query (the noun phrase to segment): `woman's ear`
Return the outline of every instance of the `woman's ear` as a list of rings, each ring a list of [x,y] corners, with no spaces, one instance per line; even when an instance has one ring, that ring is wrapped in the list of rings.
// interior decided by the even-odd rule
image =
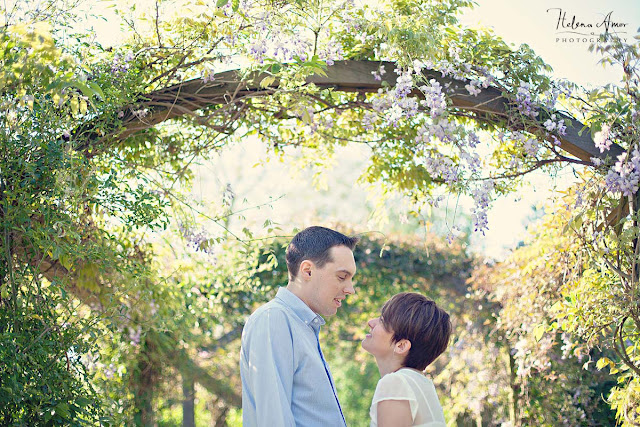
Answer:
[[[407,339],[402,339],[395,343],[394,353],[399,355],[404,356],[408,355],[408,353],[411,347],[411,342]]]

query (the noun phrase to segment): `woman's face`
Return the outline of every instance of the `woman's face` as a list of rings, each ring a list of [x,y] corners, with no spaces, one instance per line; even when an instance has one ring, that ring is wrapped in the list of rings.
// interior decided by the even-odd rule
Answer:
[[[370,333],[366,335],[366,336],[362,342],[362,347],[368,352],[377,357],[384,357],[393,354],[394,346],[393,339],[393,332],[384,328],[382,318],[378,317],[368,321],[368,325],[370,329]]]

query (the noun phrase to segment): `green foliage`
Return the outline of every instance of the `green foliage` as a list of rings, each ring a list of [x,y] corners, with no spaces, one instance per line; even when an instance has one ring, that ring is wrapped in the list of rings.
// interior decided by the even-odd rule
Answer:
[[[612,320],[625,310],[610,293],[617,287],[604,269],[593,270],[597,258],[589,257],[583,240],[573,229],[576,220],[564,206],[575,202],[575,193],[570,192],[558,206],[551,209],[533,231],[528,243],[514,251],[507,260],[495,266],[478,269],[471,280],[478,294],[484,295],[496,304],[495,320],[489,329],[497,342],[512,359],[504,377],[504,386],[514,390],[506,403],[513,405],[512,420],[522,423],[540,425],[557,425],[565,422],[574,425],[610,425],[615,423],[614,410],[621,405],[616,401],[622,397],[615,386],[617,381],[626,377],[615,370],[603,371],[604,366],[616,366],[612,359],[619,360],[608,341]],[[603,405],[601,397],[609,400],[611,407]]]
[[[0,68],[3,84],[0,99],[4,113],[0,118],[0,253],[0,317],[3,401],[0,417],[2,425],[74,425],[104,423],[108,399],[99,398],[84,357],[94,350],[95,341],[101,330],[100,319],[110,319],[121,295],[107,291],[117,281],[134,279],[144,281],[144,255],[129,242],[134,230],[162,224],[161,201],[141,185],[130,191],[135,174],[104,180],[102,164],[92,161],[99,146],[83,151],[74,137],[74,129],[89,117],[113,112],[127,97],[114,95],[126,87],[129,80],[100,75],[108,70],[80,63],[72,47],[58,45],[47,22],[28,22],[4,26],[0,32],[3,47]],[[120,234],[113,223],[117,217],[129,232]],[[109,83],[122,86],[102,89],[100,85]]]
[[[107,419],[102,400],[88,381],[88,374],[81,359],[82,355],[93,349],[89,332],[92,327],[89,319],[80,319],[70,306],[67,312],[60,312],[59,306],[69,307],[69,299],[56,284],[37,289],[33,283],[21,282],[17,294],[12,294],[12,300],[0,299],[0,358],[3,362],[0,366],[0,423],[7,426],[20,425],[78,425],[94,424]]]
[[[550,133],[516,107],[519,88],[528,83],[533,103],[545,103],[565,88],[548,78],[549,67],[527,46],[511,47],[490,33],[457,28],[456,13],[471,2],[395,0],[357,7],[339,1],[204,1],[158,2],[152,13],[116,2],[116,9],[131,29],[131,38],[117,47],[104,48],[84,34],[72,34],[74,2],[25,2],[3,11],[6,21],[0,30],[0,285],[0,386],[3,392],[2,422],[24,424],[42,417],[52,424],[98,423],[105,412],[113,424],[153,424],[153,401],[177,401],[175,390],[181,376],[194,376],[215,398],[220,420],[237,402],[236,334],[247,315],[287,281],[282,252],[286,238],[262,241],[263,234],[247,224],[237,235],[228,226],[234,198],[226,192],[216,207],[200,207],[186,196],[194,163],[253,133],[259,135],[277,159],[289,160],[288,146],[305,147],[301,161],[315,166],[317,185],[339,146],[356,143],[372,148],[363,182],[382,186],[383,196],[408,195],[416,212],[436,203],[442,184],[448,181],[447,193],[473,193],[477,183],[495,179],[495,194],[514,191],[527,170],[562,161]],[[577,216],[550,224],[538,246],[522,251],[492,274],[501,285],[473,283],[481,294],[467,298],[465,280],[472,263],[462,246],[447,247],[441,242],[365,238],[355,254],[360,266],[358,293],[326,330],[325,342],[344,365],[337,373],[350,421],[365,420],[375,377],[372,363],[357,350],[365,324],[390,294],[412,288],[443,302],[456,318],[456,340],[450,353],[438,363],[436,381],[451,420],[522,420],[530,424],[583,423],[585,418],[609,423],[611,414],[596,401],[604,393],[623,424],[636,422],[640,350],[637,338],[636,278],[637,212],[604,222],[607,213],[627,203],[603,185],[602,175],[592,175]],[[394,62],[401,70],[442,65],[453,77],[495,85],[508,101],[504,116],[489,116],[448,105],[440,124],[422,104],[413,115],[385,116],[378,105],[388,101],[383,93],[339,92],[305,83],[309,74],[328,75],[330,62],[339,57]],[[624,69],[625,85],[561,98],[572,111],[584,111],[592,131],[610,128],[614,139],[631,153],[637,142],[637,46],[610,40],[599,48]],[[248,64],[238,75],[247,78],[254,70],[266,73],[248,98],[227,93],[222,102],[188,113],[181,108],[227,83],[214,79],[237,58]],[[433,158],[454,166],[471,155],[462,142],[474,139],[479,128],[487,142],[477,170],[456,169],[454,177],[444,178],[426,161]],[[257,56],[268,38],[282,37],[282,48],[299,48],[289,60],[272,52]],[[200,76],[208,80],[185,100],[175,85]],[[528,153],[514,128],[540,140],[540,154]],[[447,136],[421,140],[420,128],[447,125]],[[221,233],[204,237],[196,225],[204,217],[220,227]],[[581,357],[603,358],[580,369]],[[269,237],[280,231],[266,222],[262,228]],[[169,111],[183,116],[165,121]]]

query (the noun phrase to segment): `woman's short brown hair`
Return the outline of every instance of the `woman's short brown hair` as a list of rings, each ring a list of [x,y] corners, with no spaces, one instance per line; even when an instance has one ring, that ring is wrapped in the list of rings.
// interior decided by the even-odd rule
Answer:
[[[411,347],[403,365],[407,367],[422,371],[447,349],[449,342],[452,328],[449,316],[445,311],[437,306],[435,302],[420,294],[406,292],[395,295],[383,305],[381,312],[382,324],[388,332],[393,332],[393,343],[405,339],[411,341]]]

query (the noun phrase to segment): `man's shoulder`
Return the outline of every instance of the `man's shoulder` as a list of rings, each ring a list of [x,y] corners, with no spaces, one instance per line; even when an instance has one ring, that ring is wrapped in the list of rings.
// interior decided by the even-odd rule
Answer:
[[[277,298],[275,298],[261,306],[252,313],[248,319],[247,324],[253,323],[257,321],[268,317],[276,319],[283,319],[287,318],[291,315],[290,310],[282,301]]]

